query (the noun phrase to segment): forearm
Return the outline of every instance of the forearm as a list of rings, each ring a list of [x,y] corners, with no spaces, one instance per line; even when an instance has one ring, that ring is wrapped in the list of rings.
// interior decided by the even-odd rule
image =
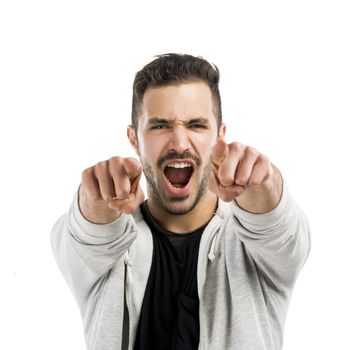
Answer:
[[[281,198],[282,193],[283,179],[281,174],[279,170],[272,163],[272,173],[269,179],[265,182],[258,186],[247,186],[245,193],[234,199],[239,206],[239,207],[248,212],[256,214],[260,214],[269,212],[275,208],[279,202]]]
[[[234,216],[237,220],[236,233],[247,249],[250,253],[258,267],[262,277],[267,280],[270,286],[273,284],[275,291],[279,291],[290,292],[300,270],[304,264],[309,254],[311,244],[309,224],[306,215],[291,197],[286,181],[283,186],[282,196],[276,207],[272,210],[266,213],[258,215],[254,213],[250,213],[238,206],[237,200],[232,202]]]
[[[118,260],[123,258],[124,254],[136,238],[137,233],[136,228],[130,216],[126,215],[122,215],[110,224],[95,224],[87,220],[82,214],[79,208],[78,201],[78,194],[76,193],[69,211],[56,222],[51,233],[51,245],[54,256],[61,271],[74,293],[81,307],[84,304],[90,292],[92,287],[96,286],[96,282],[101,283],[103,282],[101,278],[107,272],[116,264]]]

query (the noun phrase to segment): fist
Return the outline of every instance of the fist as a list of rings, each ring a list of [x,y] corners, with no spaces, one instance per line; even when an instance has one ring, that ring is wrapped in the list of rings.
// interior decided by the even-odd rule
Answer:
[[[144,194],[139,183],[142,172],[141,162],[134,158],[113,157],[108,160],[100,162],[93,166],[84,170],[82,176],[79,192],[79,203],[80,209],[85,218],[95,223],[109,223],[113,221],[123,213],[131,213],[144,201]]]
[[[209,183],[209,189],[224,201],[228,202],[241,195],[252,187],[256,187],[267,181],[270,177],[273,171],[271,162],[266,156],[260,153],[255,149],[237,142],[227,144],[224,139],[219,138],[212,149],[211,156],[211,165],[213,173]]]

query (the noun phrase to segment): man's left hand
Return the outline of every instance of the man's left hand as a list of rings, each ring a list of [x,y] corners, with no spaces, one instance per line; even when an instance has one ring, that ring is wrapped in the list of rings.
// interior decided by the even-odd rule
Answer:
[[[246,192],[258,187],[270,180],[274,170],[268,157],[262,154],[252,147],[246,146],[238,142],[227,144],[223,138],[219,138],[216,144],[212,147],[211,158],[211,162],[213,173],[212,177],[209,183],[209,189],[224,201],[229,202]]]

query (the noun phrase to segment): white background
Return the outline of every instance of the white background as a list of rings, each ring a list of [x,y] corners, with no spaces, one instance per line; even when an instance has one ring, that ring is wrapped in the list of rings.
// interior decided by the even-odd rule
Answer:
[[[217,1],[131,1],[127,3],[114,1],[30,1],[2,0],[0,4],[0,58],[1,246],[0,349],[84,349],[82,325],[78,308],[69,289],[57,268],[51,252],[49,237],[53,224],[69,207],[83,170],[99,161],[115,155],[134,156],[125,136],[131,113],[131,87],[135,73],[158,54],[172,52],[200,55],[218,66],[221,72],[221,90],[224,121],[228,124],[228,142],[238,141],[256,148],[268,156],[282,172],[294,198],[308,215],[312,230],[312,252],[296,284],[286,323],[284,350],[350,349],[349,328],[350,315],[349,254],[349,135],[350,59],[350,12],[346,1],[242,1],[238,3]]]

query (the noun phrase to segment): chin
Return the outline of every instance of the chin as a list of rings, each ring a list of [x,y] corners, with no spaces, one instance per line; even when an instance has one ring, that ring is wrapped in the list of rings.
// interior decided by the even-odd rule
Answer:
[[[179,206],[163,205],[163,209],[169,214],[178,216],[187,214],[192,211],[195,206],[190,206],[192,207],[186,206]]]
[[[159,198],[159,201],[163,209],[168,213],[172,215],[184,215],[192,211],[197,205],[199,200],[200,200],[201,196],[197,196],[197,197],[191,199],[189,194],[185,196],[179,196],[167,198],[166,200],[163,198]]]

